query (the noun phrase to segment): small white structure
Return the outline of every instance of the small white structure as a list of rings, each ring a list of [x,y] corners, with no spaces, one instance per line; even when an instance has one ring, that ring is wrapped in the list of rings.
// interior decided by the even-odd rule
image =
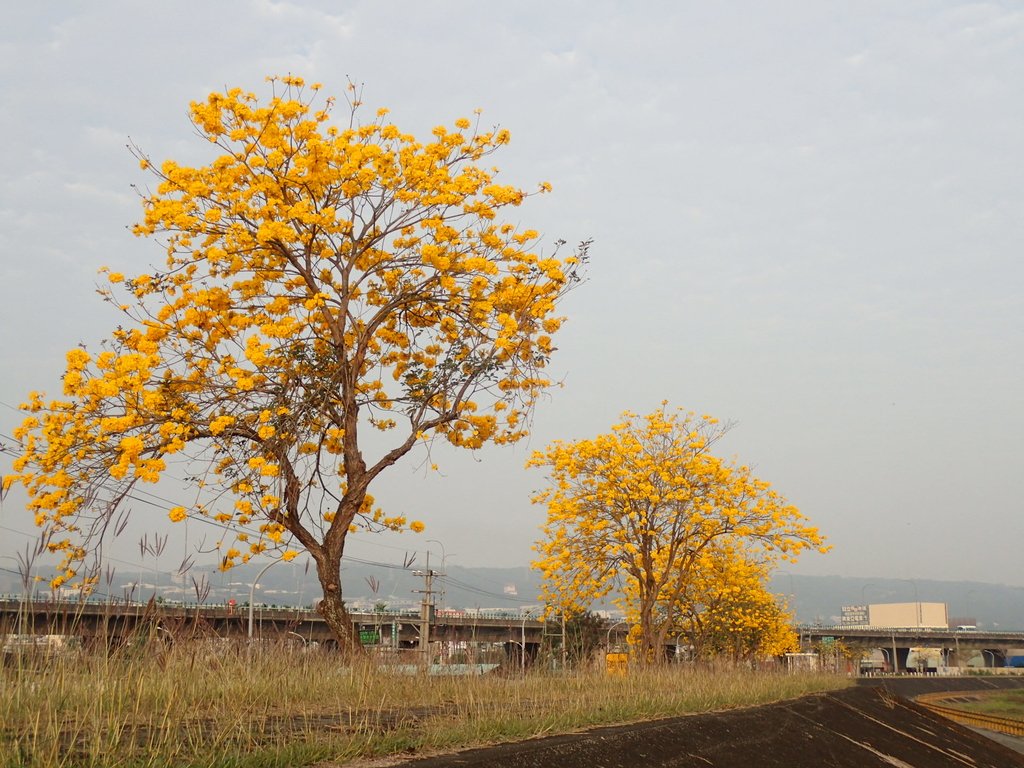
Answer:
[[[786,669],[791,673],[802,672],[811,672],[819,670],[819,655],[816,653],[785,653]]]

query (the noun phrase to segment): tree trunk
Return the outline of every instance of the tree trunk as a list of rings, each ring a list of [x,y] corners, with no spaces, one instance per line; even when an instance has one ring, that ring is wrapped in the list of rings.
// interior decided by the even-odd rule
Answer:
[[[653,619],[653,601],[645,599],[641,596],[642,604],[640,608],[640,622],[641,636],[638,662],[644,666],[649,666],[656,660],[655,647],[655,631]]]
[[[340,581],[340,558],[327,558],[316,561],[318,576],[323,592],[323,597],[318,606],[318,610],[337,640],[339,649],[345,655],[354,655],[362,652],[362,647],[350,616],[343,602]]]

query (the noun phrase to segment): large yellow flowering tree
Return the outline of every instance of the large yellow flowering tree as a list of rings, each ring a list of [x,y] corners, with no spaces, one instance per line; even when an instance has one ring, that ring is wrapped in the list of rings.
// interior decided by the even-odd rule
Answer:
[[[193,502],[168,509],[172,521],[198,516],[217,521],[236,533],[221,549],[224,569],[264,552],[289,560],[303,548],[313,557],[324,594],[320,610],[341,642],[353,641],[338,574],[347,536],[358,528],[422,529],[422,523],[377,510],[368,491],[372,480],[419,444],[439,437],[463,448],[516,441],[525,435],[524,418],[549,382],[544,373],[561,320],[555,306],[578,277],[584,255],[537,255],[538,233],[499,221],[500,209],[521,204],[527,192],[495,181],[495,170],[479,164],[510,139],[505,130],[482,130],[464,117],[423,144],[388,121],[386,109],[362,124],[354,90],[342,126],[330,124],[331,101],[297,77],[271,78],[271,93],[265,101],[235,88],[190,105],[193,127],[213,148],[209,164],[191,168],[169,161],[157,165],[136,149],[141,165],[155,175],[155,189],[143,195],[144,218],[134,229],[139,236],[159,236],[167,251],[165,267],[147,274],[109,273],[106,295],[128,318],[96,354],[80,347],[68,352],[63,399],[50,401],[34,392],[24,407],[30,412],[16,433],[23,451],[5,485],[23,484],[38,524],[52,531],[51,546],[66,556],[57,584],[77,578],[89,542],[137,482],[157,482],[172,463],[186,462],[188,475],[202,488]],[[366,430],[386,433],[372,442],[384,448],[367,457]]]
[[[756,479],[749,468],[716,457],[710,451],[726,430],[716,420],[680,410],[672,411],[664,405],[644,418],[628,412],[610,432],[591,439],[556,443],[534,454],[528,465],[547,468],[551,485],[534,496],[533,501],[547,506],[547,519],[535,566],[543,572],[545,598],[551,606],[567,612],[579,611],[615,591],[633,626],[632,635],[641,659],[660,659],[670,637],[677,632],[686,596],[711,550],[732,547],[758,563],[775,558],[793,559],[807,547],[823,547],[823,537],[766,482]]]

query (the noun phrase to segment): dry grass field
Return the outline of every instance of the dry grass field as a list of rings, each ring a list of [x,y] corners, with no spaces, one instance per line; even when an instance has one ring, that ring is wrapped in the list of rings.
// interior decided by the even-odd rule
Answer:
[[[113,651],[82,651],[57,656],[9,655],[4,662],[0,695],[0,765],[45,768],[60,766],[132,767],[137,766],[301,766],[328,759],[337,762],[396,754],[419,754],[575,730],[587,726],[622,723],[778,701],[846,685],[845,679],[824,675],[792,675],[744,669],[700,670],[674,666],[613,676],[601,669],[567,672],[500,670],[483,676],[431,676],[398,672],[369,660],[347,665],[331,653],[307,653],[284,646],[255,651],[244,647],[218,647],[203,643],[168,645],[149,643]]]

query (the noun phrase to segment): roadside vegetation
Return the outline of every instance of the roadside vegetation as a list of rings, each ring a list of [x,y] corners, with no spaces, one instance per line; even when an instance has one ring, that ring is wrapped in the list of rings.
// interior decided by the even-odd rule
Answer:
[[[986,692],[977,695],[976,699],[968,701],[957,702],[955,706],[960,709],[990,715],[1024,720],[1024,689],[1011,689]]]
[[[196,643],[167,647],[152,643],[112,652],[86,652],[54,658],[9,656],[3,665],[0,693],[0,765],[39,768],[55,766],[237,766],[306,765],[325,760],[340,764],[360,757],[433,752],[569,731],[584,727],[754,705],[845,686],[847,679],[835,676],[673,666],[631,669],[627,675],[610,675],[602,668],[565,672],[527,671],[456,677],[404,674],[367,661],[344,665],[337,655],[276,648],[268,653]]]

